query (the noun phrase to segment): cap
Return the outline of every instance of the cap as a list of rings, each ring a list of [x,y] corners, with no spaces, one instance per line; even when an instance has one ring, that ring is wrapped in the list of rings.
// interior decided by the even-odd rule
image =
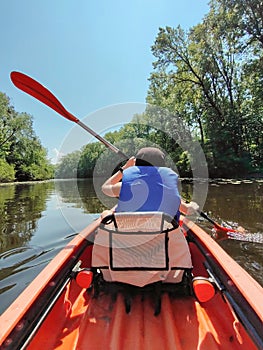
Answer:
[[[165,155],[160,149],[153,147],[146,147],[139,150],[136,155],[136,165],[147,165],[156,166],[160,167],[165,166]]]

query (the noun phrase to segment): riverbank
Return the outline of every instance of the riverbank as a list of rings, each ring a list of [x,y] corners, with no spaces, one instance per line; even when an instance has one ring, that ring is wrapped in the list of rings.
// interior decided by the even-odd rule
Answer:
[[[236,179],[232,178],[228,179],[229,178],[209,178],[207,183],[212,184],[219,185],[228,184],[239,185],[237,184],[247,183],[247,184],[255,182],[259,183],[263,183],[263,176],[261,177],[257,177],[240,179],[240,178]],[[16,182],[0,183],[0,187],[3,186],[21,185],[26,184],[30,184],[45,183],[59,181],[67,181],[76,180],[76,179],[75,178],[67,179],[60,179],[53,178],[53,179],[43,180]],[[206,179],[200,178],[196,179],[190,178],[181,178],[180,180],[184,183],[192,183],[195,181],[205,182],[208,180]],[[85,178],[78,178],[77,180],[86,180]]]
[[[242,179],[238,178],[239,179],[229,178],[231,179],[225,178],[214,178],[208,179],[208,183],[211,184],[218,185],[231,184],[236,185],[244,183],[248,183],[247,184],[256,182],[259,183],[263,183],[263,177],[261,178],[262,177],[258,178],[246,178]],[[184,183],[191,183],[191,185],[194,181],[198,181],[203,182],[207,181],[206,179],[198,178],[200,179],[186,178],[181,178],[181,181]]]
[[[28,184],[45,183],[51,182],[56,180],[54,179],[50,179],[48,180],[41,180],[31,181],[15,182],[1,183],[0,181],[0,186],[10,186],[15,185]]]

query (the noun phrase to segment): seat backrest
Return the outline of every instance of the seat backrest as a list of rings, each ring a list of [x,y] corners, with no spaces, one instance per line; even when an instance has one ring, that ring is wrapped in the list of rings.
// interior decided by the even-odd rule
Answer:
[[[122,270],[167,270],[169,266],[168,253],[168,236],[167,232],[163,233],[151,233],[147,232],[147,234],[140,232],[129,232],[128,234],[123,232],[119,233],[114,232],[110,232],[110,248],[109,255],[110,268],[115,271]]]
[[[165,278],[173,266],[177,266],[181,269],[187,268],[191,265],[187,257],[187,263],[182,263],[181,257],[184,256],[183,252],[187,244],[184,237],[179,228],[175,230],[171,222],[171,218],[160,212],[144,212],[124,213],[120,212],[106,218],[97,231],[94,242],[92,261],[92,266],[101,269],[105,280],[110,281],[117,281],[142,286]],[[174,265],[173,257],[169,256],[170,245],[173,240],[176,240],[175,246],[179,242],[178,248],[180,252],[177,257]],[[172,237],[168,238],[171,230]]]
[[[167,226],[168,224],[163,213],[155,212],[136,212],[134,213],[115,213],[112,217],[105,220],[106,224],[102,224],[98,230],[94,244],[105,246],[109,249],[109,265],[112,270],[129,270],[133,269],[140,270],[144,269],[151,270],[168,270],[168,237],[167,233],[169,229]]]
[[[164,213],[160,212],[133,212],[131,213],[122,212],[114,214],[115,221],[114,223],[116,231],[123,232],[132,232],[137,233],[141,232],[158,233],[162,232],[164,228],[165,218]]]

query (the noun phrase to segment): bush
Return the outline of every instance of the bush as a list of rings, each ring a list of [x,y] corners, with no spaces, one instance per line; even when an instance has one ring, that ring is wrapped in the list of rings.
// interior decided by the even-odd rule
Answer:
[[[11,182],[15,180],[15,171],[13,166],[7,163],[4,159],[0,159],[0,182]]]

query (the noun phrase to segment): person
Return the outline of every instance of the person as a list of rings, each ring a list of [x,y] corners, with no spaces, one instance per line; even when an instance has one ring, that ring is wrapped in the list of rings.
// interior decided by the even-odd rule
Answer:
[[[198,204],[194,202],[186,203],[180,196],[178,188],[178,175],[172,169],[165,167],[165,156],[163,152],[157,148],[151,147],[146,147],[141,149],[137,152],[136,157],[131,157],[117,172],[104,182],[102,186],[102,192],[106,195],[112,197],[118,197],[118,203],[115,212],[130,211],[161,211],[173,217],[178,221],[180,212],[189,215],[195,214],[199,208]]]
[[[165,274],[158,271],[141,271],[141,275],[136,271],[129,271],[129,274],[117,271],[103,270],[104,279],[108,281],[119,281],[133,284],[133,279],[137,285],[149,284],[159,280],[170,283],[176,283],[181,281],[183,277],[184,269],[190,269],[192,266],[191,256],[187,242],[181,229],[178,225],[179,218],[181,210],[185,214],[189,215],[194,213],[199,209],[198,205],[194,202],[187,203],[181,199],[178,187],[178,175],[171,169],[165,166],[165,155],[160,149],[153,147],[144,147],[138,151],[135,157],[133,156],[114,174],[103,183],[102,188],[102,192],[106,195],[112,197],[118,197],[118,202],[116,206],[113,210],[107,210],[102,213],[102,218],[113,212],[162,212],[166,214],[170,217],[175,229],[169,233],[168,247],[169,255],[169,269]],[[93,260],[95,267],[99,265],[103,266],[108,264],[108,260],[107,255],[103,248],[98,247],[94,241]],[[175,269],[170,269],[177,266],[181,268]]]

